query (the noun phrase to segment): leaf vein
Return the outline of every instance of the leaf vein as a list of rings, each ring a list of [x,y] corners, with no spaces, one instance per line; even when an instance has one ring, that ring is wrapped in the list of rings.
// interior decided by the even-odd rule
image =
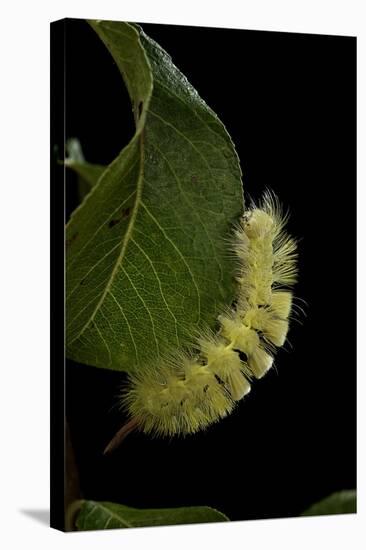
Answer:
[[[110,290],[109,294],[116,303],[120,310],[124,318],[129,331],[134,348],[136,357],[136,362],[138,363],[139,361],[138,356],[138,352],[135,340],[132,331],[130,324],[127,317],[124,312],[123,309],[117,300],[112,292]]]
[[[159,346],[158,341],[156,336],[155,327],[154,321],[150,311],[143,298],[140,294],[138,290],[135,286],[133,282],[128,273],[122,265],[121,268],[125,275],[129,281],[131,286],[134,290],[136,294],[144,306],[149,316],[151,323],[155,342],[158,356],[160,355],[159,350]]]
[[[144,149],[142,136],[140,136],[140,163],[139,174],[136,187],[136,199],[127,229],[127,230],[122,241],[121,251],[117,259],[107,284],[90,318],[85,324],[77,336],[70,341],[70,346],[86,329],[95,316],[102,303],[109,291],[115,276],[119,267],[122,263],[133,228],[142,194],[143,178],[143,153]]]
[[[120,242],[119,242],[112,248],[102,257],[87,271],[85,275],[83,275],[83,279],[84,279],[102,262],[116,249],[120,246]],[[78,281],[74,288],[71,290],[67,297],[68,301],[70,299],[73,294],[78,288],[80,283]]]
[[[107,349],[109,357],[109,361],[108,365],[109,367],[112,363],[112,359],[110,349],[99,328],[96,322],[94,322],[94,325],[100,337]]]
[[[178,324],[177,320],[174,314],[170,308],[168,303],[166,300],[162,287],[160,279],[153,263],[150,257],[149,256],[141,246],[132,238],[130,239],[146,258],[150,264],[156,278],[158,282],[160,293],[165,304],[167,309],[172,317],[173,317],[175,325],[175,331],[177,343],[178,347],[180,345],[177,328],[177,324]]]
[[[197,324],[200,320],[201,316],[201,312],[200,293],[194,276],[184,256],[174,242],[166,233],[164,229],[158,221],[150,211],[141,199],[141,205],[145,210],[146,212],[159,228],[168,242],[171,244],[184,263],[190,275],[195,288],[197,295],[198,313],[198,317]]]
[[[68,261],[67,271],[69,271],[70,267],[74,264],[76,259],[79,257],[82,252],[87,246],[90,243],[103,227],[115,214],[136,192],[136,190],[135,190],[123,201],[122,201],[110,215],[107,219],[103,221],[103,222],[97,229],[94,233],[81,248],[69,262]],[[135,162],[133,166],[136,164]],[[127,175],[127,171],[125,175]]]

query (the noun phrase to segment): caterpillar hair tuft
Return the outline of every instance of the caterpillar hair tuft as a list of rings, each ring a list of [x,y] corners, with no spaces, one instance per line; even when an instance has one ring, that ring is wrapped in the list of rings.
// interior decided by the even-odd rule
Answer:
[[[253,202],[235,229],[230,244],[230,249],[237,259],[236,279],[237,283],[237,297],[233,306],[222,312],[218,317],[218,329],[216,333],[206,328],[197,337],[191,353],[179,352],[131,376],[128,388],[122,397],[123,405],[138,429],[144,432],[161,436],[187,435],[201,430],[227,416],[241,399],[249,393],[253,379],[263,377],[272,366],[276,349],[284,345],[288,331],[293,299],[291,289],[297,279],[297,242],[284,231],[289,214],[283,212],[278,199],[267,190],[258,206]]]

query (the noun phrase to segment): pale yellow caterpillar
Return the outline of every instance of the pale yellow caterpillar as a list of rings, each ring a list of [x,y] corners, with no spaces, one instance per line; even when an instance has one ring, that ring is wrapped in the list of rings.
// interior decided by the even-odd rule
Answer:
[[[283,215],[277,199],[268,191],[258,206],[252,205],[241,220],[234,233],[231,247],[238,261],[237,283],[238,291],[235,304],[219,315],[217,334],[207,330],[198,336],[195,353],[181,352],[131,377],[128,389],[123,396],[123,403],[131,418],[129,425],[146,433],[167,436],[191,434],[203,429],[229,414],[237,402],[249,393],[253,377],[259,379],[271,368],[276,347],[283,346],[287,335],[292,304],[292,293],[290,289],[297,280],[297,250],[296,241],[286,233],[284,227],[287,221],[287,215]]]

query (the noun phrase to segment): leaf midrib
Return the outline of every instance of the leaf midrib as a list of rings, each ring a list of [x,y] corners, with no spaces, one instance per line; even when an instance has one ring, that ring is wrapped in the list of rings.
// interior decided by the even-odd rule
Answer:
[[[91,315],[77,335],[69,342],[69,347],[81,336],[93,320],[102,304],[112,285],[113,281],[125,255],[129,241],[131,237],[134,225],[141,200],[144,177],[144,136],[143,134],[144,130],[142,129],[137,137],[140,148],[140,165],[136,188],[136,197],[135,202],[127,228],[127,230],[123,238],[121,249],[114,266],[109,279],[102,294]]]
[[[98,507],[109,515],[109,521],[110,519],[114,519],[117,521],[121,524],[127,526],[125,527],[131,528],[134,526],[113,512],[108,508],[104,506],[100,503],[94,503],[94,508],[98,510]]]

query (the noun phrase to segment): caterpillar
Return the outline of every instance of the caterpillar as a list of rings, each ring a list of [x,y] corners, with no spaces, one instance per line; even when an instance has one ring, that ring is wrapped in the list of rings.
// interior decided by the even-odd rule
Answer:
[[[146,433],[161,436],[187,435],[202,430],[228,415],[240,400],[250,392],[253,379],[261,379],[272,366],[276,348],[284,346],[289,326],[289,319],[292,307],[292,288],[297,278],[297,242],[284,230],[289,214],[284,214],[276,197],[267,190],[258,206],[253,202],[233,232],[230,247],[237,260],[237,269],[235,276],[237,283],[237,297],[234,304],[219,315],[217,333],[207,329],[197,336],[194,350],[176,353],[143,372],[130,376],[128,389],[123,395],[123,405],[132,419],[125,430],[129,432],[134,427]]]

